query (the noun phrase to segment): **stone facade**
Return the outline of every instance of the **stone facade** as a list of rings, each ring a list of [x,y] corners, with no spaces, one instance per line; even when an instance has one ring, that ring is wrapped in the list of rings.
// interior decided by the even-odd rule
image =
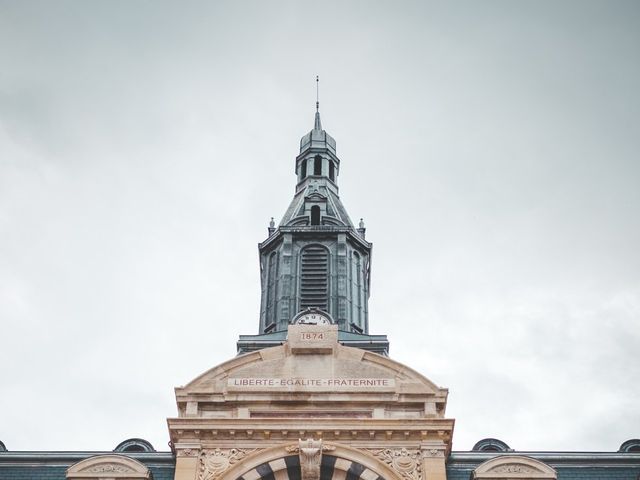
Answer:
[[[184,387],[176,389],[179,416],[168,420],[171,439],[177,454],[176,480],[192,479],[197,472],[217,472],[216,478],[236,480],[241,477],[247,480],[246,473],[265,463],[279,465],[284,469],[292,453],[298,453],[297,468],[317,468],[323,455],[333,459],[333,468],[348,467],[353,463],[362,466],[371,478],[401,478],[407,480],[421,480],[446,478],[445,459],[450,452],[454,421],[445,417],[447,392],[416,372],[386,357],[339,344],[337,325],[291,325],[288,330],[288,340],[284,345],[265,349],[235,358],[207,372]],[[316,445],[317,453],[308,451],[300,445]],[[206,466],[212,457],[217,459],[215,470]]]

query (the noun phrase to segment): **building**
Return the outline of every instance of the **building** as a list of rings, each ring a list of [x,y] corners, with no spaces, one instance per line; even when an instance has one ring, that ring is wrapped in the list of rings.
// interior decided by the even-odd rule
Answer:
[[[295,166],[297,179],[294,197],[280,224],[270,223],[267,239],[259,245],[262,292],[258,335],[242,335],[238,342],[238,356],[209,370],[176,391],[177,417],[167,419],[172,450],[158,453],[147,441],[129,438],[108,452],[13,452],[0,443],[0,480],[35,479],[62,480],[66,479],[243,480],[414,480],[533,479],[638,480],[640,476],[640,440],[628,440],[615,452],[521,452],[496,439],[482,439],[468,452],[451,451],[455,420],[446,416],[447,392],[413,369],[390,359],[387,336],[369,334],[368,305],[372,244],[367,241],[364,223],[353,224],[337,193],[340,164],[334,139],[322,128],[317,106],[313,129],[302,138]]]

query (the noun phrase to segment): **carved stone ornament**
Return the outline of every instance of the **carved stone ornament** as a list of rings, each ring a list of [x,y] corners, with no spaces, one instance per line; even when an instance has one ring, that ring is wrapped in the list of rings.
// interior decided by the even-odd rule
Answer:
[[[213,480],[217,478],[231,466],[251,453],[255,449],[217,449],[205,449],[200,452],[199,461],[198,480]]]
[[[539,470],[538,470],[526,465],[511,463],[513,464],[506,464],[498,466],[490,470],[491,472],[496,473],[539,473]]]
[[[444,449],[443,449],[432,448],[427,450],[423,450],[423,456],[428,458],[429,457],[444,457]]]
[[[106,463],[102,464],[96,465],[84,470],[85,472],[94,473],[133,473],[134,470],[126,466],[114,463]]]
[[[286,452],[299,454],[301,470],[301,476],[302,480],[320,480],[320,469],[322,454],[323,451],[335,450],[335,447],[323,445],[322,440],[314,440],[310,438],[306,440],[299,439],[298,445],[294,445],[286,447]]]
[[[422,480],[422,469],[421,454],[419,450],[409,450],[405,448],[399,449],[370,450],[376,458],[381,460],[399,474],[406,480]]]
[[[179,450],[178,449],[177,456],[182,457],[193,457],[198,455],[199,451],[200,450],[190,448],[187,448]]]

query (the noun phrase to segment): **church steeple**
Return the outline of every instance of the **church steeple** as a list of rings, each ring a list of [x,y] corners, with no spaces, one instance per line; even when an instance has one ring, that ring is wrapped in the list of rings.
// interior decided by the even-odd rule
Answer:
[[[370,287],[370,265],[372,244],[365,239],[363,226],[355,227],[339,197],[337,180],[340,168],[340,161],[336,153],[336,142],[321,126],[319,104],[317,99],[314,128],[301,138],[300,151],[295,161],[296,184],[293,199],[277,227],[273,223],[269,226],[267,239],[259,245],[261,276],[261,299],[259,335],[241,337],[237,347],[240,353],[281,343],[286,335],[287,328],[296,315],[309,310],[326,313],[338,326],[341,343],[385,354],[389,353],[386,336],[369,336],[368,303]]]
[[[318,109],[315,114],[314,130],[322,130],[321,120],[320,117],[320,113]]]

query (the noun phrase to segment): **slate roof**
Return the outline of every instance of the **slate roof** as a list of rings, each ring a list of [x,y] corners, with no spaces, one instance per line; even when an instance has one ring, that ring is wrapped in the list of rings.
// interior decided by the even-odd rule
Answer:
[[[309,183],[294,196],[279,225],[281,227],[290,225],[294,223],[296,218],[304,214],[304,204],[305,198],[315,195],[323,198],[327,200],[328,214],[338,222],[345,226],[353,228],[353,224],[344,207],[338,195],[324,184],[316,185]]]
[[[471,480],[473,469],[488,460],[499,456],[510,455],[526,456],[543,462],[556,470],[559,480],[638,480],[640,476],[640,453],[578,452],[539,452],[513,451],[505,452],[467,452],[453,451],[447,461],[447,480]]]
[[[447,480],[470,480],[473,470],[483,462],[501,455],[522,455],[542,461],[556,470],[559,480],[637,480],[640,476],[640,453],[574,452],[471,452],[453,451],[447,462]],[[0,451],[0,480],[65,480],[65,473],[68,467],[91,456],[109,454],[114,452],[97,452],[93,451],[75,452],[40,452],[34,451],[6,452]],[[150,453],[129,453],[123,454],[141,462],[151,470],[154,480],[173,480],[175,471],[175,456],[170,452],[154,452]]]
[[[71,452],[45,451],[0,451],[0,480],[66,480],[66,470],[72,465],[82,460],[95,456],[113,454],[113,451],[99,452],[93,451]],[[175,456],[170,452],[121,453],[117,454],[132,458],[142,463],[150,469],[153,480],[173,480],[175,471]]]

